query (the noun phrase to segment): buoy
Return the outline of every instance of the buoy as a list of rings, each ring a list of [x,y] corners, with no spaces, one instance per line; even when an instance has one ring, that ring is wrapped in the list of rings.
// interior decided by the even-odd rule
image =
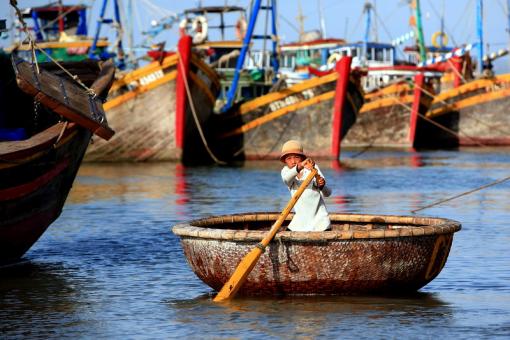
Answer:
[[[193,20],[192,24],[193,36],[193,43],[195,44],[199,44],[203,42],[207,39],[208,27],[207,19],[203,16],[198,16]]]
[[[437,31],[432,36],[432,45],[437,48],[445,46],[448,44],[448,37],[446,33],[445,32]],[[438,38],[441,38],[440,43],[438,42]]]

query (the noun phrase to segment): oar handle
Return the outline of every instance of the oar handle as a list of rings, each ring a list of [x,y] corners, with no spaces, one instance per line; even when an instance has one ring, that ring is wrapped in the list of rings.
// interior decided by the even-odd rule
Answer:
[[[313,168],[311,172],[305,179],[287,204],[285,208],[281,213],[279,217],[268,233],[261,242],[262,246],[267,246],[274,237],[283,223],[290,212],[304,191],[317,174],[318,172],[316,168]]]

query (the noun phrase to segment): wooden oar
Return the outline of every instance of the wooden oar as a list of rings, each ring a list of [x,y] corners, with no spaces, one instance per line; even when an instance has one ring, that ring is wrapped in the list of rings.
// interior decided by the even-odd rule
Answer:
[[[243,258],[230,278],[224,285],[220,291],[213,300],[215,302],[221,302],[233,298],[234,296],[243,284],[267,246],[274,237],[284,221],[304,191],[317,173],[317,169],[313,169],[303,182],[286,206],[275,223],[260,243],[254,248]]]

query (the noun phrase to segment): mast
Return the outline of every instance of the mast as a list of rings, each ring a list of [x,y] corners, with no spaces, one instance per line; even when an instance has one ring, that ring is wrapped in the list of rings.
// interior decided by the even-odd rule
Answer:
[[[134,53],[134,42],[133,21],[134,23],[133,16],[133,0],[128,0],[127,9],[127,15],[126,26],[127,30],[128,48],[129,64],[134,64],[136,59]]]
[[[483,38],[483,0],[478,0],[477,3],[477,25],[478,47],[478,70],[479,74],[481,74],[483,69],[483,55],[484,51]]]
[[[418,42],[420,55],[420,62],[424,62],[426,59],[426,50],[425,48],[423,32],[421,18],[421,13],[420,4],[419,0],[413,0],[412,5],[414,7],[416,23],[416,26]]]
[[[239,56],[237,60],[234,76],[230,87],[226,96],[226,103],[221,110],[224,112],[231,108],[233,104],[237,93],[237,89],[241,72],[243,68],[247,53],[250,46],[251,39],[271,39],[273,49],[271,57],[271,63],[275,76],[274,81],[276,80],[276,76],[278,72],[279,65],[277,52],[278,38],[276,30],[276,0],[270,0],[271,4],[270,6],[261,6],[261,0],[255,0],[251,9],[249,21],[246,33],[243,41],[243,45]],[[262,10],[271,11],[272,16],[272,20],[271,24],[272,28],[272,35],[253,35],[254,30],[259,10]]]
[[[510,37],[510,0],[507,0],[507,14],[506,12],[507,16],[508,24],[507,32],[509,35]],[[509,41],[509,51],[510,49],[510,39]]]
[[[96,33],[91,47],[89,53],[89,58],[93,59],[96,58],[94,54],[97,48],[97,44],[99,40],[100,33],[102,24],[114,24],[117,32],[117,49],[118,67],[122,70],[125,66],[124,57],[124,53],[122,45],[122,29],[120,17],[120,13],[118,4],[118,0],[113,0],[114,4],[114,9],[115,21],[112,19],[106,19],[104,18],[108,1],[109,0],[103,0],[99,18],[97,22]]]
[[[320,27],[321,29],[321,35],[323,39],[325,39],[327,35],[326,30],[325,20],[324,19],[322,5],[320,0],[318,2],[318,3]]]
[[[305,30],[304,29],[304,21],[306,17],[304,16],[303,15],[301,4],[301,2],[302,1],[298,0],[298,15],[296,18],[299,24],[299,41],[301,41],[301,40],[304,35]]]
[[[362,63],[366,65],[368,62],[368,45],[370,33],[371,19],[371,13],[372,7],[371,2],[367,1],[364,6],[364,10],[363,10],[366,14],[365,32],[363,44],[363,54]]]

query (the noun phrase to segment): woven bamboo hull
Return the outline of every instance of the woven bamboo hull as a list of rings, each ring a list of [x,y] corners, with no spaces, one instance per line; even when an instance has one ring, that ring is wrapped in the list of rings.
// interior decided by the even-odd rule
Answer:
[[[127,161],[181,161],[190,158],[196,158],[207,157],[195,123],[190,105],[186,105],[184,139],[184,147],[178,146],[176,142],[176,82],[178,70],[178,60],[176,55],[165,58],[161,65],[155,62],[127,74],[115,82],[110,92],[108,101],[104,105],[110,124],[116,131],[116,135],[107,143],[99,140],[92,143],[86,154],[85,161],[104,161],[108,162]],[[210,139],[210,118],[219,86],[215,74],[205,69],[208,67],[194,59],[190,71],[188,82],[194,106],[200,125],[206,136],[206,140]]]
[[[319,232],[279,232],[259,260],[238,293],[245,295],[309,295],[399,293],[418,290],[437,276],[446,262],[453,239],[453,233],[460,230],[460,223],[445,219],[390,216],[332,214],[333,231]],[[181,237],[181,242],[187,261],[197,276],[215,290],[219,290],[232,274],[241,260],[264,236],[265,232],[278,217],[278,213],[231,215],[209,218],[175,226],[172,231]]]
[[[422,118],[428,111],[432,102],[432,98],[424,93],[421,94],[414,136],[411,132],[412,126],[411,110],[414,99],[414,89],[406,83],[399,83],[390,85],[369,94],[365,95],[365,103],[359,112],[357,121],[351,128],[342,142],[342,147],[365,147],[398,148],[431,147],[436,146],[438,139],[442,139],[447,132]],[[427,88],[428,92],[433,92],[432,88]]]
[[[35,243],[53,221],[57,219],[60,214],[77,172],[91,136],[90,132],[72,123],[66,128],[55,149],[53,145],[64,128],[64,123],[59,123],[24,142],[26,148],[16,148],[16,152],[2,153],[2,159],[7,161],[0,164],[0,178],[4,179],[0,183],[0,264],[17,260]]]
[[[435,99],[427,116],[436,119],[446,119],[450,129],[456,132],[459,136],[447,135],[444,139],[451,144],[457,144],[463,146],[498,146],[510,145],[510,117],[508,113],[508,108],[510,104],[510,74],[488,79],[480,79],[474,80],[457,88],[451,89],[442,93]]]
[[[316,158],[331,158],[331,148],[333,136],[333,109],[335,98],[336,79],[334,74],[304,81],[292,87],[264,95],[242,105],[235,116],[228,118],[224,124],[226,131],[221,135],[222,142],[227,147],[235,145],[237,150],[242,149],[245,159],[277,159],[283,143],[290,139],[299,139],[306,147],[307,155]],[[351,76],[343,109],[340,137],[341,140],[356,120],[357,114],[363,103],[362,92],[356,84],[355,79]]]

